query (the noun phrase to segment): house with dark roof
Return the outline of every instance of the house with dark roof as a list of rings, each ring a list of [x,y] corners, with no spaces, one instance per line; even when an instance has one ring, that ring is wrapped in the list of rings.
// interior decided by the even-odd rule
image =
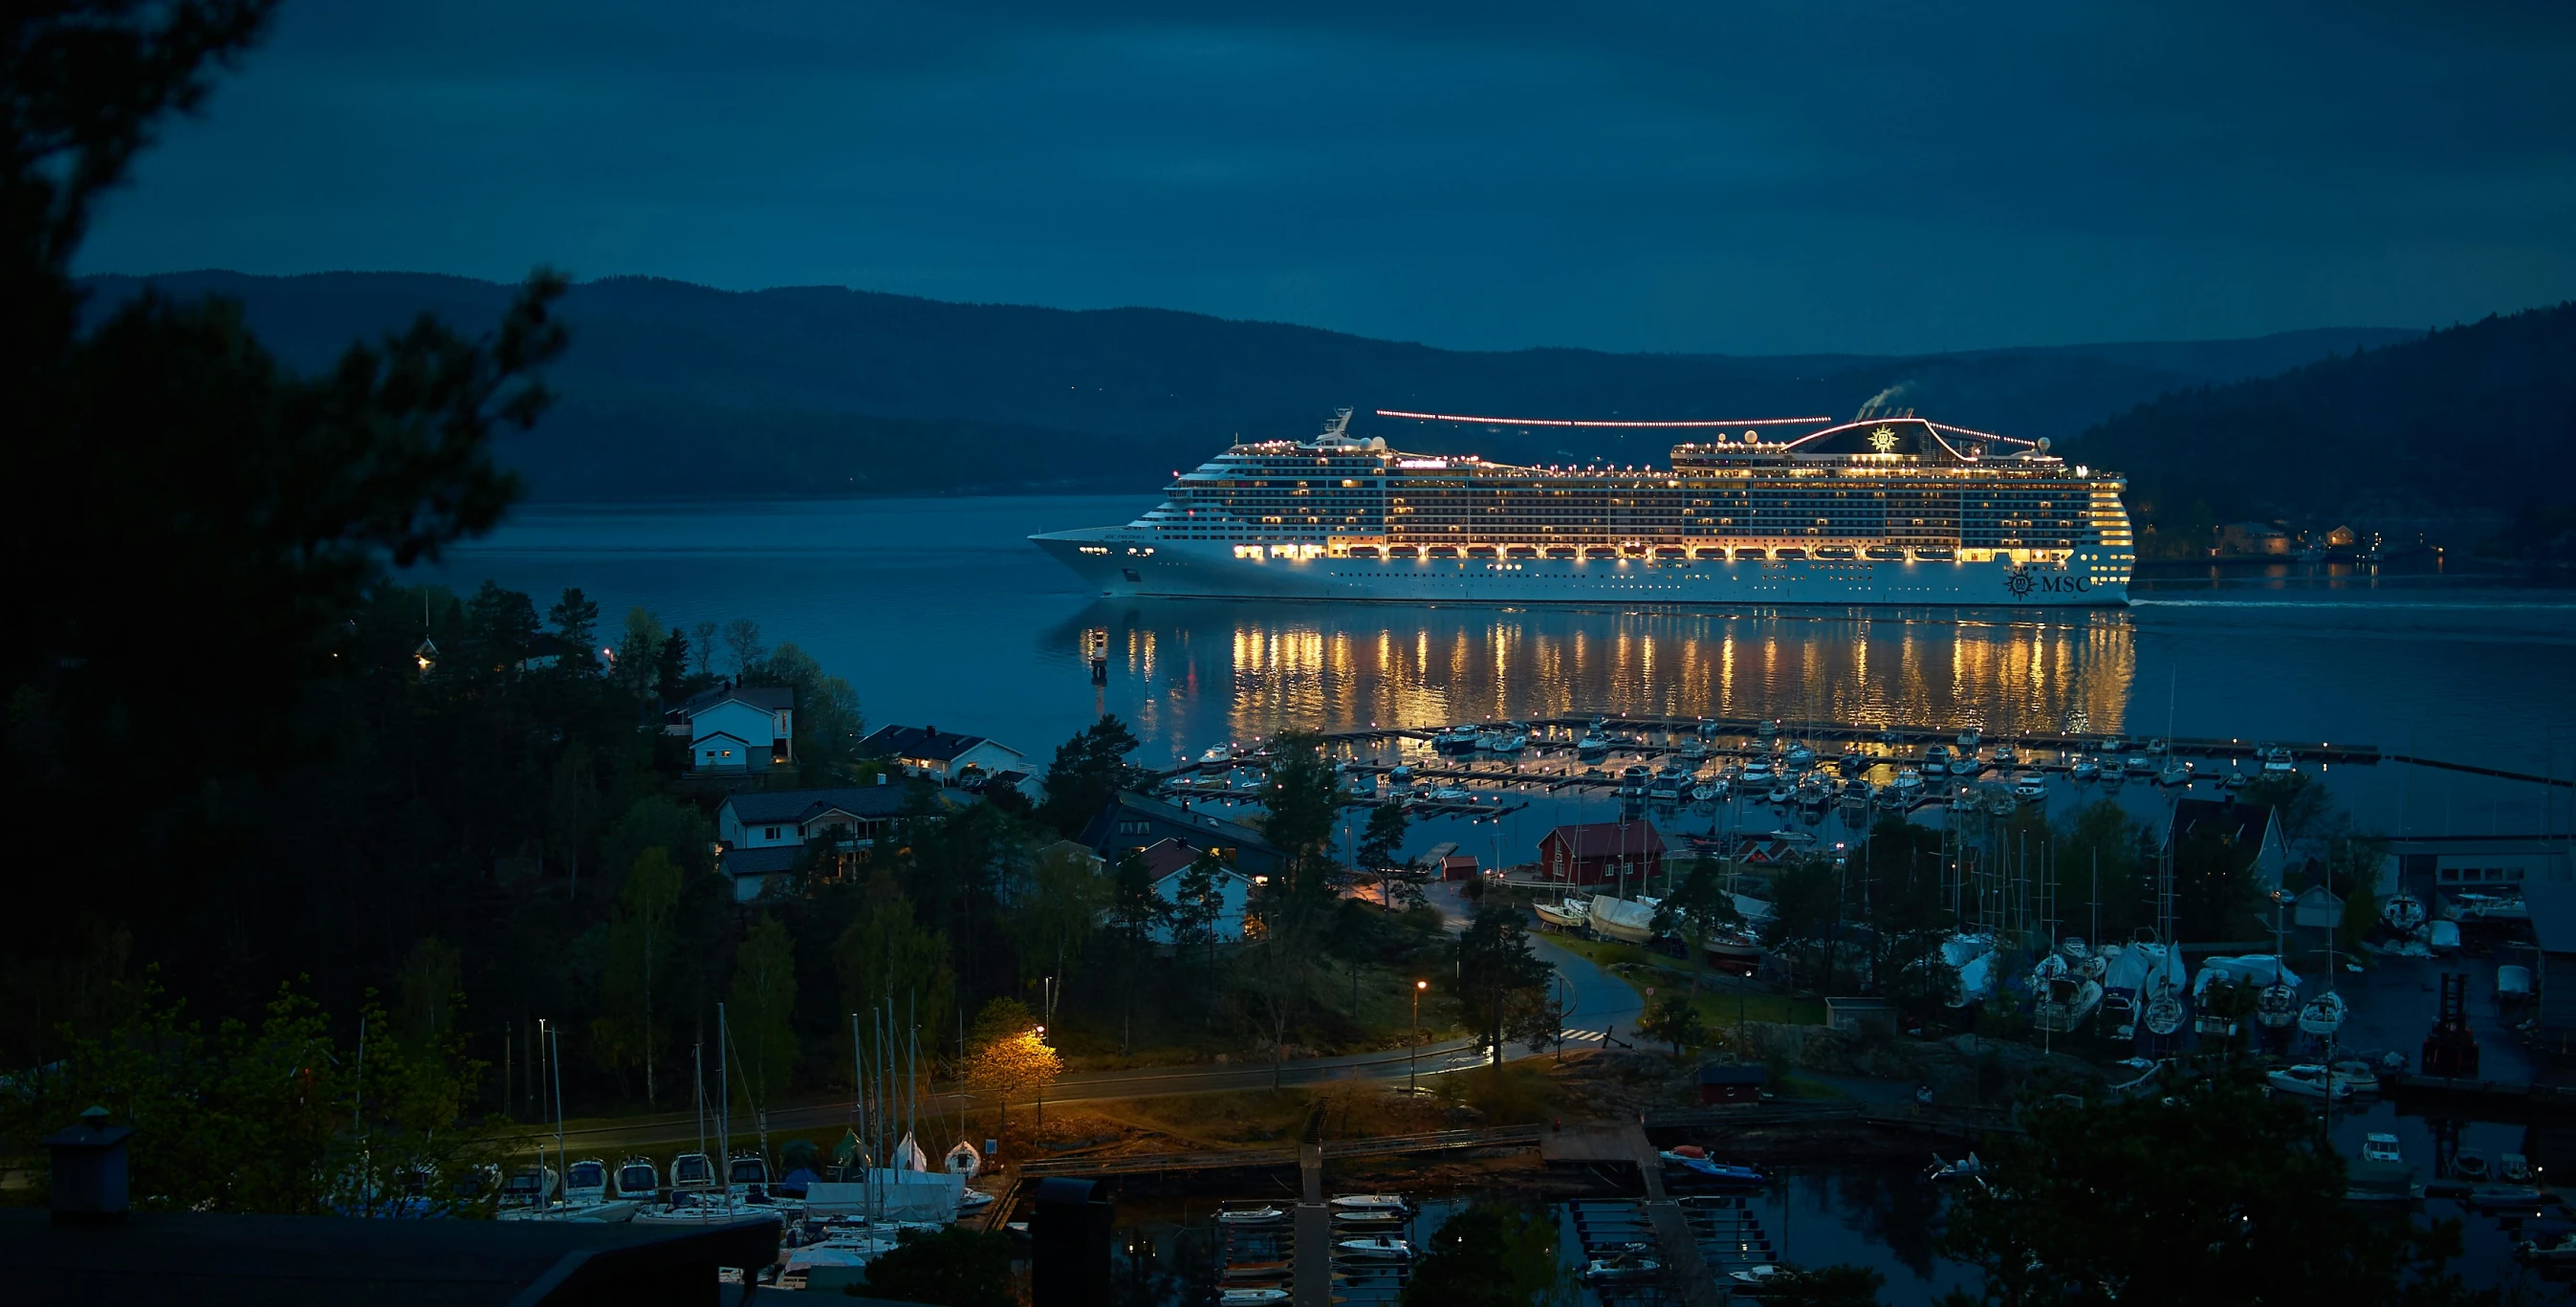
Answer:
[[[2212,835],[2236,849],[2253,849],[2252,874],[2263,892],[2278,888],[2289,859],[2270,805],[2238,801],[2231,795],[2217,799],[2177,798],[2165,836],[2167,852],[2175,852],[2192,839]]]
[[[1178,907],[1182,880],[1199,857],[1200,848],[1177,838],[1167,838],[1143,849],[1139,855],[1152,879],[1153,894],[1166,905]],[[1243,938],[1253,880],[1230,867],[1217,873],[1216,888],[1220,903],[1212,927],[1219,943],[1231,943]],[[1148,932],[1155,942],[1168,945],[1174,942],[1175,930],[1169,920],[1155,924]]]
[[[1545,879],[1571,885],[1594,885],[1633,879],[1640,887],[1661,871],[1667,847],[1650,821],[1606,822],[1561,825],[1554,828],[1540,841],[1538,862]]]
[[[898,832],[911,813],[913,786],[879,783],[868,786],[745,792],[727,796],[717,811],[718,870],[733,877],[736,901],[745,902],[784,888],[788,876],[813,840],[828,838],[832,852],[848,857],[864,853]],[[943,805],[953,806],[972,801],[962,796],[942,798]]]
[[[790,687],[748,687],[728,685],[705,691],[664,711],[664,732],[689,738],[689,770],[701,774],[758,773],[794,764],[793,739],[794,694]]]
[[[883,759],[909,774],[979,789],[982,781],[1003,772],[1025,772],[1022,753],[982,736],[941,731],[936,726],[912,727],[895,725],[880,728],[860,741],[859,752],[862,757]]]
[[[1279,871],[1285,855],[1256,829],[1210,813],[1132,792],[1122,792],[1087,824],[1080,841],[1113,863],[1130,853],[1139,853],[1167,840],[1175,840],[1191,848],[1212,850],[1254,882]]]

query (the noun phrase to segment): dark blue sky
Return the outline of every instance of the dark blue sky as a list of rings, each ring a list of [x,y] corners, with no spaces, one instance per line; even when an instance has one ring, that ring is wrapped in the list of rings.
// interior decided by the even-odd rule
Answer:
[[[1878,352],[2257,333],[2320,325],[2426,326],[2576,297],[2576,2],[1917,3],[963,4],[291,0],[273,37],[214,97],[205,120],[175,127],[105,214],[84,256],[85,271],[399,269],[513,278],[541,261],[587,276],[645,272],[735,288],[828,283],[954,299],[1088,307],[1150,304],[1480,349],[1551,343],[1642,350]]]

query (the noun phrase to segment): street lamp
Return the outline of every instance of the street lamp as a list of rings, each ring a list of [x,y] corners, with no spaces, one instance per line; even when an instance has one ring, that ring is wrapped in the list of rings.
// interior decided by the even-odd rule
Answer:
[[[1427,987],[1427,980],[1417,979],[1414,987],[1412,1009],[1412,1029],[1409,1042],[1408,1081],[1408,1098],[1416,1093],[1416,1068],[1418,1064],[1419,1024],[1419,1003],[1421,995]]]
[[[1036,1128],[1039,1135],[1043,1136],[1043,1093],[1045,1081],[1041,1077],[1036,1084]],[[1046,1028],[1042,1023],[1035,1027],[1034,1033],[1038,1043],[1043,1047]]]

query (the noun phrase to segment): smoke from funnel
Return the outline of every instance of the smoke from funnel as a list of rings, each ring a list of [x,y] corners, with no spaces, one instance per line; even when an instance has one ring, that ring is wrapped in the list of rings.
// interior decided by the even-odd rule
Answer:
[[[1902,382],[1884,389],[1864,403],[1856,416],[1856,420],[1869,418],[1875,414],[1881,407],[1904,394],[1910,388],[1911,382]]]

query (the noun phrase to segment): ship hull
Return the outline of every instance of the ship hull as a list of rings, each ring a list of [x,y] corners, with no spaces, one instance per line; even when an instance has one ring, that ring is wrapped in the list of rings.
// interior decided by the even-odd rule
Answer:
[[[1905,606],[2114,607],[2127,603],[2126,584],[2059,567],[1962,561],[1411,559],[1239,556],[1227,545],[1163,539],[1144,529],[1115,527],[1034,535],[1030,540],[1106,597],[1225,599],[1268,598],[1414,602],[1897,605]]]

